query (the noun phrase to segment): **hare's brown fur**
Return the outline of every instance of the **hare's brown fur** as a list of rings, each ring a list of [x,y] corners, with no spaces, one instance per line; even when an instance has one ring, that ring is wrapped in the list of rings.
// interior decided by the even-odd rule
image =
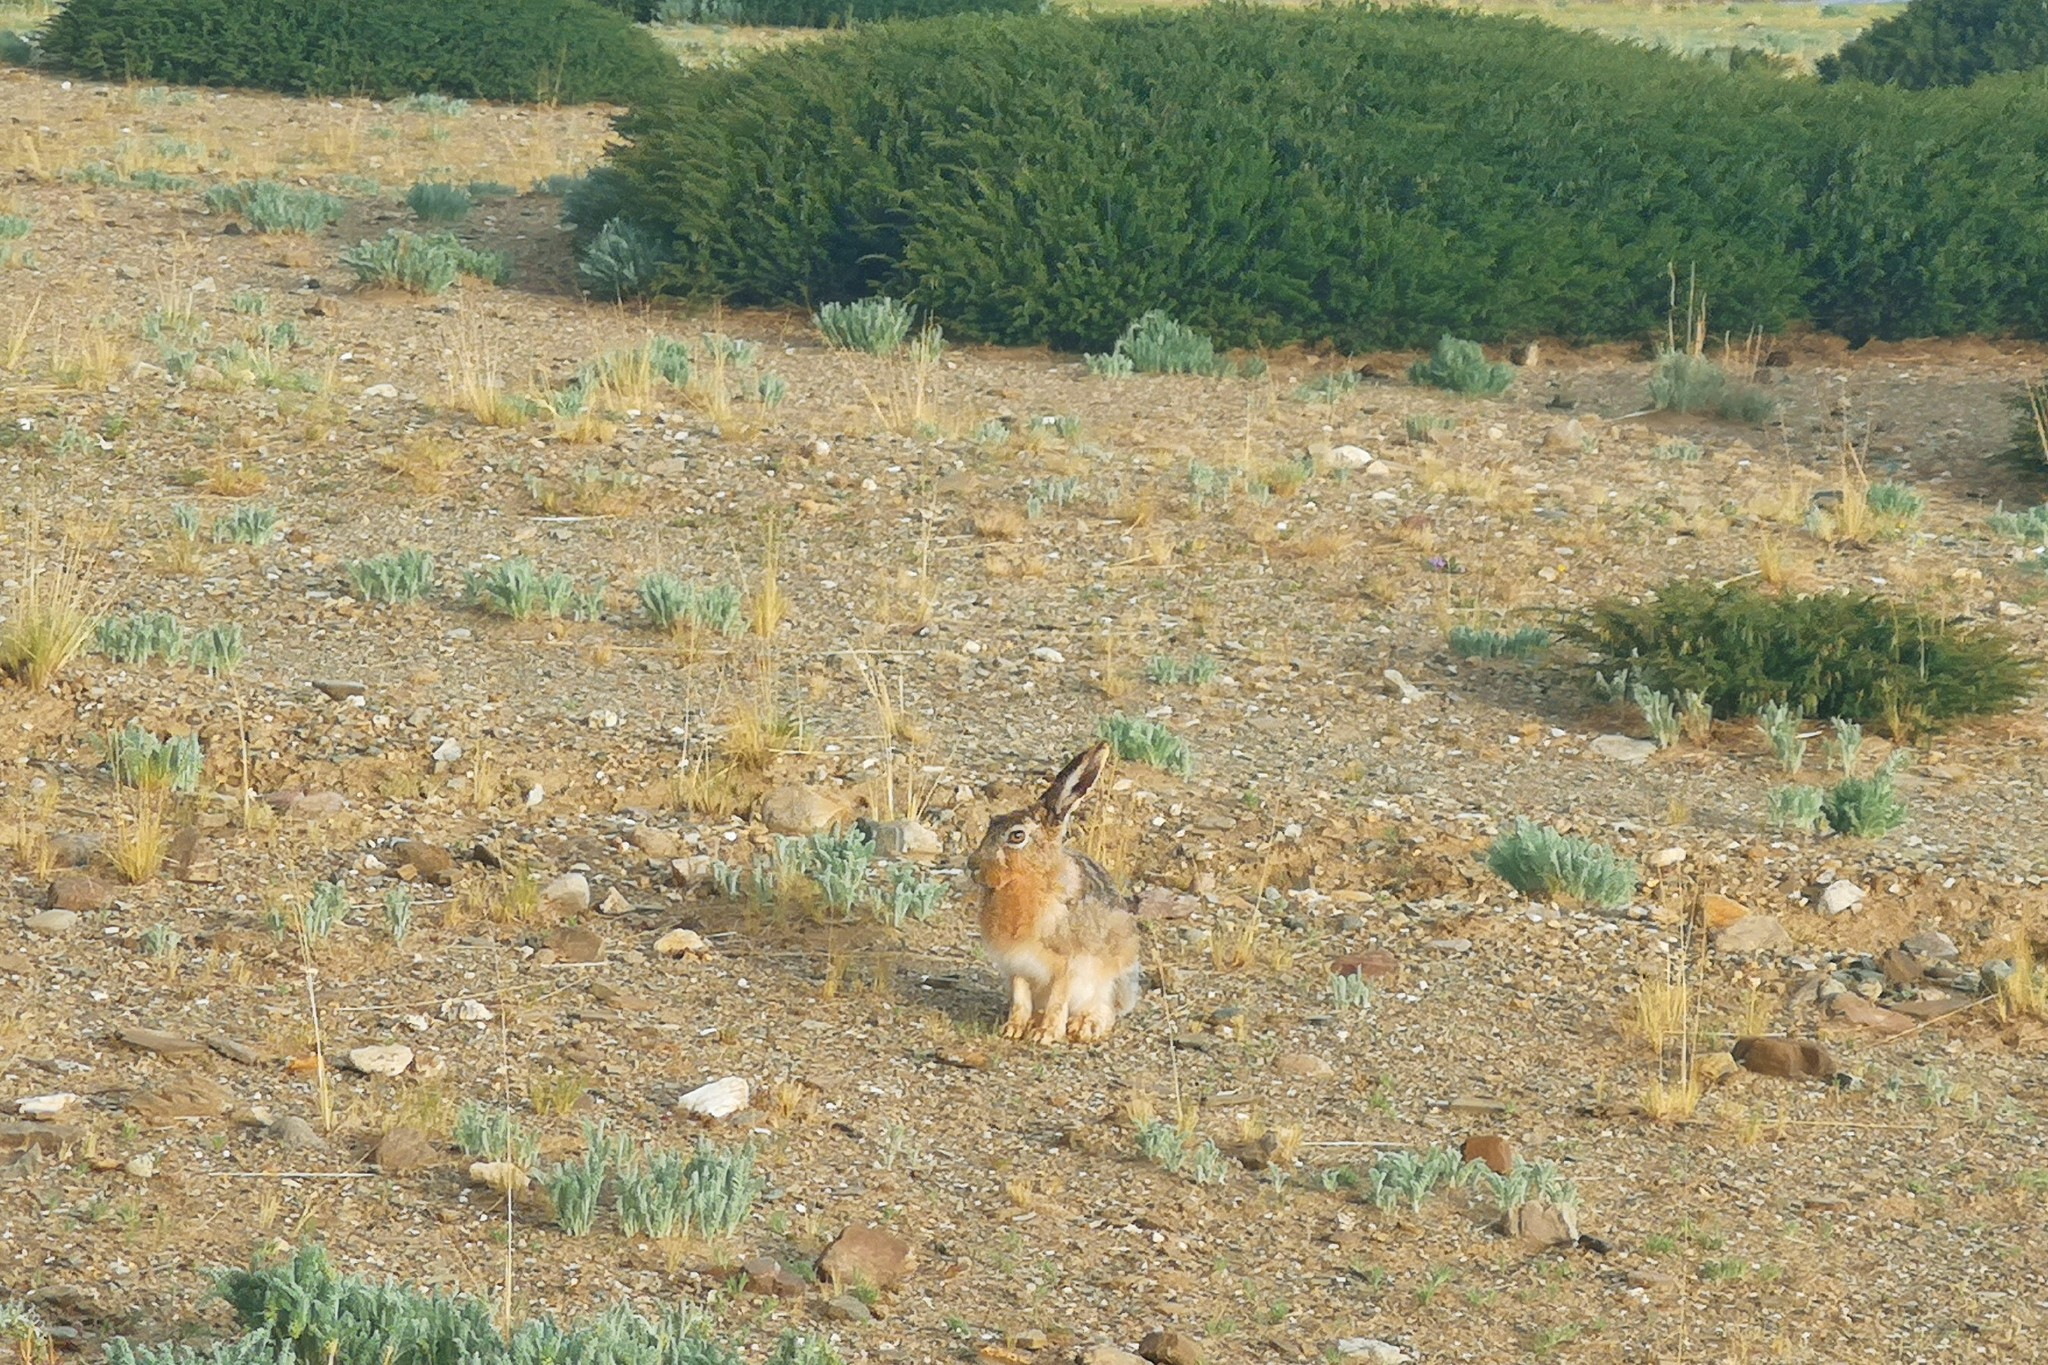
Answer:
[[[1011,1010],[1003,1034],[1043,1041],[1092,1041],[1108,1034],[1117,1017],[1134,1006],[1138,995],[1139,949],[1136,922],[1107,872],[1093,860],[1065,848],[1062,841],[1067,815],[1100,774],[1106,748],[1098,744],[1074,759],[1035,805],[997,817],[968,864],[981,893],[980,928],[991,959],[1010,978]]]

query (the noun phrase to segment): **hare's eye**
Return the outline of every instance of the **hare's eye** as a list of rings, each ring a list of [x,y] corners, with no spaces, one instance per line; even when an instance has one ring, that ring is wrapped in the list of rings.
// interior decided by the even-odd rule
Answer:
[[[1008,831],[1007,842],[1012,845],[1022,846],[1028,839],[1028,830],[1021,825]]]

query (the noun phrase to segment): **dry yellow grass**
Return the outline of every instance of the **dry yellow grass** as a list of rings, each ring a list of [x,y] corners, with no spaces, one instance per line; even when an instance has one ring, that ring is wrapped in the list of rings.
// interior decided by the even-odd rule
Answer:
[[[779,574],[781,558],[781,530],[772,518],[764,521],[763,546],[758,578],[755,589],[748,602],[748,623],[752,633],[765,639],[772,636],[787,617],[789,602],[780,585]]]
[[[670,780],[670,805],[707,820],[727,820],[743,812],[750,804],[750,798],[739,778],[741,765],[735,762],[716,765],[701,761],[682,763]]]
[[[12,673],[33,690],[41,691],[91,642],[97,626],[99,593],[94,566],[84,552],[68,542],[44,551],[36,547],[42,536],[41,518],[32,516],[18,529],[27,558],[16,588],[13,607],[0,631],[0,672]]]
[[[198,485],[201,490],[211,495],[229,498],[245,498],[261,492],[268,486],[267,474],[260,466],[242,460],[220,457],[212,462]]]
[[[378,457],[379,467],[400,477],[416,491],[425,494],[439,493],[446,489],[450,475],[461,463],[460,451],[451,443],[422,435],[409,439],[395,451]]]
[[[169,834],[164,816],[164,797],[156,793],[137,791],[131,798],[128,823],[108,848],[108,858],[125,882],[138,886],[152,879],[160,868],[169,844]]]
[[[1998,1007],[2002,1018],[2048,1018],[2048,985],[2037,962],[2030,935],[2023,926],[2017,934],[2014,949],[2011,956],[2012,972],[1997,984]]]

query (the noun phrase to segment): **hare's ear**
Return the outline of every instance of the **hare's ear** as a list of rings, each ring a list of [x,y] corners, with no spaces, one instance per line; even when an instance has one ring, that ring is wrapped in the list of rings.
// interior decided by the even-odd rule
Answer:
[[[1047,821],[1056,826],[1063,826],[1074,807],[1089,791],[1101,776],[1108,749],[1107,743],[1098,742],[1075,757],[1057,776],[1040,799],[1040,808]]]

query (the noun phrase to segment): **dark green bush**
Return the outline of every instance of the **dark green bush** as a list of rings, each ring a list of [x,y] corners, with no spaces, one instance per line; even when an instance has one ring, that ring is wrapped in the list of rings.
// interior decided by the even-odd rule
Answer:
[[[678,68],[652,37],[625,18],[586,0],[453,0],[426,6],[407,0],[68,0],[41,36],[44,61],[59,69],[115,80],[151,80],[325,95],[354,94],[386,98],[430,90],[468,99],[633,103],[654,99],[679,80]]]
[[[1919,89],[1966,85],[1987,74],[2028,70],[2048,64],[2048,4],[2041,0],[1914,0],[1900,11],[1877,21],[1836,53],[1817,63],[1824,81],[1855,80]]]
[[[2048,138],[2048,100],[2012,77],[1933,94],[1792,82],[1760,70],[1728,71],[1527,21],[1427,9],[1212,7],[1088,20],[1062,14],[942,19],[777,50],[727,70],[696,73],[672,101],[632,114],[595,213],[567,206],[585,237],[621,215],[659,244],[667,292],[802,307],[881,294],[908,300],[965,338],[1105,352],[1130,320],[1158,307],[1227,348],[1326,339],[1350,350],[1432,345],[1445,331],[1482,341],[1541,334],[1604,339],[1662,330],[1671,265],[1696,272],[1720,331],[1807,321],[1854,338],[2048,330],[2048,191],[2035,167]]]
[[[1036,14],[1047,8],[1043,0],[664,0],[660,7],[662,19],[772,26],[822,28],[894,20],[924,19],[964,13],[997,13]]]
[[[1789,704],[1807,714],[1878,723],[1896,738],[1967,717],[2007,712],[2030,692],[2038,679],[2038,664],[2018,653],[2009,634],[1995,625],[1951,625],[1933,612],[1875,595],[1826,592],[1803,596],[1771,596],[1739,584],[1717,589],[1701,581],[1675,581],[1641,604],[1614,598],[1565,623],[1564,634],[1592,648],[1604,661],[1629,667],[1648,688],[1675,693],[1698,692],[1721,718],[1750,714],[1771,703]]]

